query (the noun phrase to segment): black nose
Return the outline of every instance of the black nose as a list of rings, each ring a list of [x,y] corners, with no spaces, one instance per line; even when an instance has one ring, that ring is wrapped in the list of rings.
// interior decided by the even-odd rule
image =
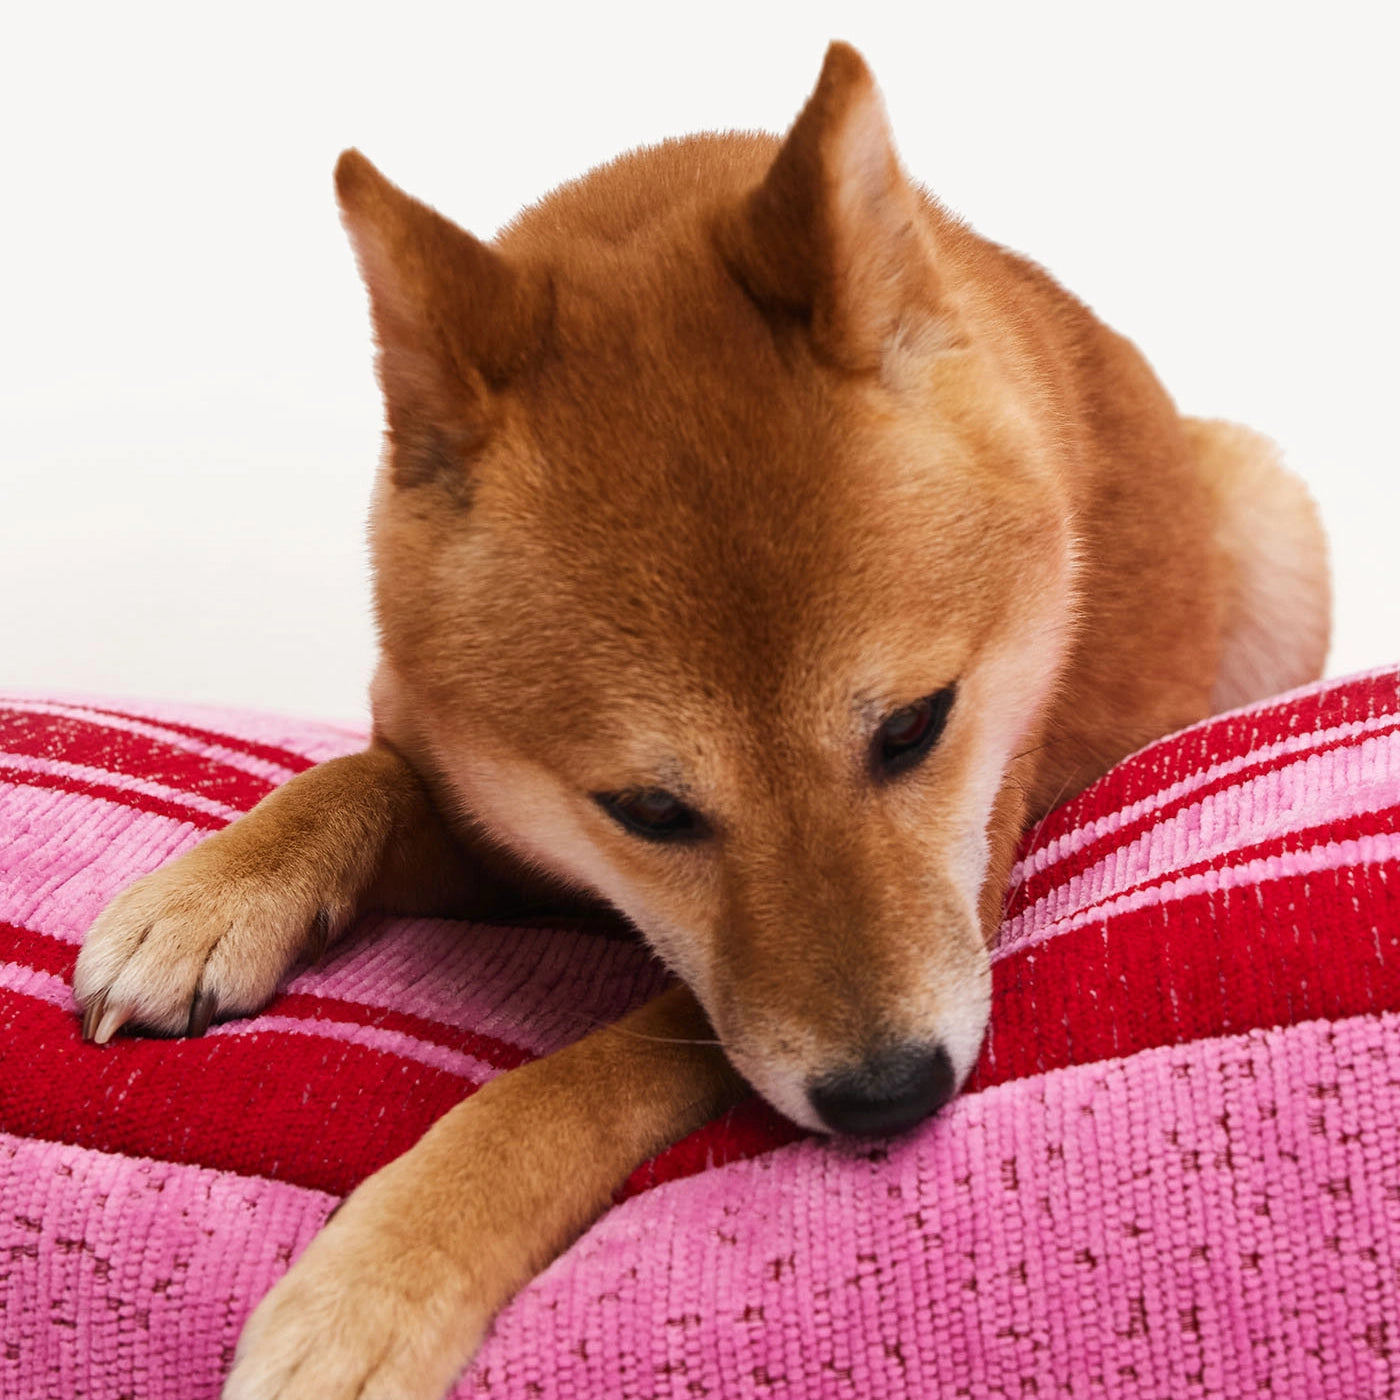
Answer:
[[[824,1123],[836,1132],[853,1135],[881,1135],[897,1133],[931,1116],[951,1098],[955,1088],[953,1067],[945,1048],[909,1045],[876,1055],[856,1066],[829,1075],[809,1088],[809,1100]]]

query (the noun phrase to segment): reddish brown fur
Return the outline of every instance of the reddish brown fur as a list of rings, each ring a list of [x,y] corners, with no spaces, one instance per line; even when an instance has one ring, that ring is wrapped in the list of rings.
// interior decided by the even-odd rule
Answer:
[[[817,1124],[807,1086],[895,1045],[943,1043],[960,1077],[974,1060],[987,1012],[987,955],[1016,841],[1026,821],[1148,739],[1321,667],[1326,597],[1320,538],[1304,496],[1289,496],[1277,525],[1309,560],[1288,582],[1243,522],[1250,495],[1284,479],[1244,430],[1184,423],[1138,353],[1033,265],[979,238],[903,177],[870,76],[855,51],[834,45],[814,96],[783,143],[761,136],[701,136],[626,156],[530,208],[488,247],[397,190],[354,151],[336,169],[342,207],[371,295],[390,433],[372,524],[383,662],[374,687],[376,742],[366,754],[307,773],[209,846],[199,870],[178,863],[142,881],[95,924],[77,978],[99,1040],[127,1021],[182,1026],[192,994],[248,1011],[266,995],[318,906],[486,911],[576,890],[630,914],[693,988],[734,1063],[787,1113]],[[362,1188],[251,1322],[230,1397],[303,1394],[308,1356],[331,1356],[349,1394],[371,1374],[396,1394],[436,1394],[508,1291],[599,1210],[627,1165],[726,1102],[736,1083],[710,1047],[655,1049],[604,1033],[506,1080],[446,1117],[424,1144]],[[871,735],[890,713],[955,682],[959,691],[943,738],[920,768],[888,781],[871,771]],[[712,836],[681,848],[644,842],[611,821],[594,793],[667,788],[702,812]],[[679,990],[639,1015],[642,1034],[706,1039],[694,999]],[[1303,644],[1277,640],[1267,598],[1285,595],[1318,623]],[[301,834],[330,805],[354,857]],[[197,874],[200,916],[179,926],[160,910],[190,909]],[[293,869],[299,902],[277,892]]]
[[[1135,351],[1036,269],[977,238],[883,169],[925,228],[863,238],[889,263],[881,300],[843,280],[872,250],[820,203],[837,203],[813,173],[858,73],[832,72],[785,147],[754,137],[699,137],[628,157],[527,212],[499,240],[503,262],[549,306],[531,309],[535,349],[497,389],[480,449],[410,497],[383,494],[376,520],[378,598],[386,661],[421,734],[436,736],[436,752],[526,755],[581,795],[628,785],[677,787],[676,777],[619,762],[624,736],[647,730],[659,752],[691,745],[679,768],[731,838],[722,873],[657,871],[657,854],[601,832],[671,922],[710,931],[726,984],[707,1000],[732,1045],[745,1015],[787,1016],[823,1027],[838,1059],[875,1034],[909,958],[880,958],[901,927],[950,922],[899,891],[936,863],[938,782],[890,828],[858,762],[836,772],[811,740],[854,752],[829,719],[851,707],[851,675],[873,646],[900,662],[881,679],[879,702],[891,709],[956,679],[1024,597],[1051,589],[1078,625],[1064,657],[1053,662],[1056,704],[1024,717],[1021,747],[1036,752],[1010,780],[997,810],[981,918],[991,930],[1011,849],[1024,820],[1149,738],[1206,714],[1218,656],[1220,586],[1202,486],[1173,408]],[[1075,588],[1059,577],[1069,514],[1086,567]],[[379,311],[385,382],[397,439],[396,348]],[[414,289],[426,306],[450,306],[462,293],[455,281]],[[436,216],[401,198],[403,226],[435,228]],[[862,944],[865,988],[851,985],[849,948]],[[457,422],[489,416],[464,394],[452,408]],[[402,295],[369,270],[377,308]],[[369,179],[358,157],[346,157],[342,185]]]

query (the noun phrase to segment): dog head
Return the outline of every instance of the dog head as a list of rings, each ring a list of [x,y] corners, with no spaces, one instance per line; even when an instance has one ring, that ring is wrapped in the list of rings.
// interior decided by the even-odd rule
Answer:
[[[1056,426],[1036,411],[1038,387],[995,299],[967,269],[974,241],[906,180],[894,155],[877,89],[854,50],[832,46],[816,90],[783,143],[756,136],[700,137],[637,153],[556,192],[487,246],[399,191],[353,151],[336,170],[342,210],[370,292],[390,443],[372,526],[382,647],[431,740],[435,763],[481,824],[511,849],[617,905],[698,994],[735,1065],[783,1112],[808,1127],[857,1132],[895,1130],[932,1112],[975,1062],[989,1007],[988,933],[995,921],[1035,743],[1066,647],[1074,553],[1054,460]]]

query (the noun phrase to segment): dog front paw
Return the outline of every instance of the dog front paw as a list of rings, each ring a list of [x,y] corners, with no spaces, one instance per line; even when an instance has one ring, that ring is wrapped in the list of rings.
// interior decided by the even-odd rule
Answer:
[[[439,1247],[430,1229],[415,1232],[413,1213],[383,1189],[382,1172],[357,1190],[252,1313],[239,1340],[235,1363],[222,1392],[223,1400],[439,1400],[479,1345],[494,1310],[480,1301],[469,1274]]]
[[[106,907],[87,931],[74,975],[74,994],[83,1012],[83,1037],[104,1044],[125,1024],[171,1034],[202,1035],[216,1014],[247,1014],[270,1000],[280,979],[304,951],[314,951],[349,921],[351,911],[344,897],[324,891],[311,873],[284,859],[258,858],[234,837],[237,827],[214,837],[130,886]]]

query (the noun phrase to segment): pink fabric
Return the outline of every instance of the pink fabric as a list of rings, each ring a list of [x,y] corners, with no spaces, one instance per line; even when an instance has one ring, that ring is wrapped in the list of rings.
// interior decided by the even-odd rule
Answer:
[[[1345,1400],[1400,1395],[1400,1157],[1394,1137],[1400,1102],[1400,1018],[1389,1016],[1301,1026],[1174,1047],[1016,1082],[959,1100],[939,1126],[877,1148],[803,1143],[646,1194],[619,1207],[504,1312],[459,1396],[582,1398],[631,1395],[813,1396],[892,1400],[913,1396],[1329,1397]]]
[[[216,1395],[252,1297],[265,1290],[309,1241],[336,1203],[335,1197],[274,1181],[145,1159],[136,1159],[0,1134],[0,1307],[4,1354],[0,1391],[6,1400],[183,1400]]]
[[[1135,804],[1138,808],[1154,808],[1152,825],[1135,839],[1114,845],[1083,872],[1070,877],[1007,921],[998,945],[1005,953],[1027,937],[1044,938],[1065,929],[1070,919],[1081,918],[1130,891],[1160,893],[1162,880],[1205,865],[1215,870],[1242,851],[1268,845],[1282,848],[1283,839],[1372,812],[1385,803],[1400,781],[1400,753],[1393,721],[1385,734],[1368,736],[1320,753],[1293,753],[1287,761],[1194,800]],[[1309,857],[1315,869],[1344,862],[1326,842]],[[1084,833],[1074,832],[1064,844],[1072,849],[1084,849]],[[1036,872],[1054,869],[1053,855],[1041,853]],[[1362,862],[1390,857],[1359,849],[1352,854]],[[1375,851],[1390,851],[1392,837],[1382,836]]]
[[[935,1122],[899,1141],[855,1146],[800,1140],[760,1108],[743,1108],[639,1170],[626,1199],[503,1312],[458,1397],[923,1396],[1278,1396],[1357,1400],[1400,1393],[1400,672],[1323,685],[1151,745],[1048,820],[1022,853],[996,958],[993,1027],[970,1092]],[[469,928],[438,920],[370,920],[325,966],[297,973],[265,1014],[184,1043],[122,1039],[104,1050],[79,1043],[68,982],[85,925],[122,884],[200,839],[307,764],[357,747],[354,734],[268,715],[49,698],[0,702],[0,1388],[2,1400],[197,1400],[214,1396],[246,1313],[309,1239],[341,1194],[489,1076],[562,1044],[656,992],[663,978],[641,948],[612,930]]]

